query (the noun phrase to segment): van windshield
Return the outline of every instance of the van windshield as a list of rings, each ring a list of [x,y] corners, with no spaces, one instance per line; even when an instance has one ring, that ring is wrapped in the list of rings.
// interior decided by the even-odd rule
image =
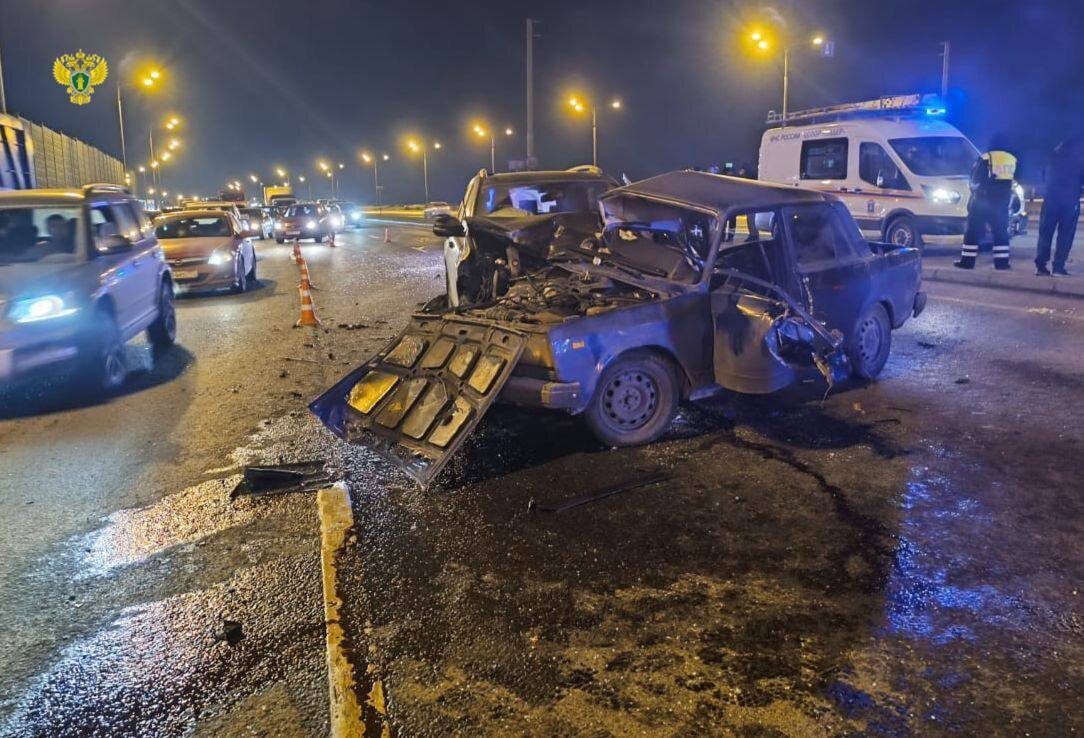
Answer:
[[[967,138],[960,136],[928,136],[924,137],[889,139],[889,143],[909,170],[920,176],[966,176],[980,154]]]

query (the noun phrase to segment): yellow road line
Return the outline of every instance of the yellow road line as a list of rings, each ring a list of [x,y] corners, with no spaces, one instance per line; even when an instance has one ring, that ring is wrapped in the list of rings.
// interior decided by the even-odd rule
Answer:
[[[355,691],[355,670],[343,647],[344,636],[339,613],[342,602],[338,596],[335,558],[354,522],[349,494],[345,486],[340,483],[316,493],[321,532],[321,564],[324,598],[326,637],[326,656],[328,672],[331,734],[332,738],[359,738],[365,734],[362,713]]]

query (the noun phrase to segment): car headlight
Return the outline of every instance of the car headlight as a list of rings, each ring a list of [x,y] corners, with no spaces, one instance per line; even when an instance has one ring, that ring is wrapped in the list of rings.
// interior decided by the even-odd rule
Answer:
[[[351,219],[355,221],[360,220],[361,214],[360,212],[353,212],[351,215]]]
[[[310,220],[306,221],[305,226],[308,229],[315,229],[317,224],[314,220]]]
[[[208,265],[218,266],[226,264],[232,260],[229,254],[220,250],[214,250],[208,259]]]
[[[275,229],[282,229],[284,226],[283,222],[280,220],[275,220],[273,224]]]
[[[45,295],[37,297],[19,300],[13,303],[8,313],[9,319],[16,323],[28,323],[62,317],[75,313],[77,309],[69,306],[62,297],[55,295]]]
[[[333,226],[338,227],[342,226],[342,218],[337,216],[333,216],[332,219]]]
[[[927,185],[922,185],[923,190],[927,198],[933,203],[950,204],[954,204],[959,202],[961,198],[961,194],[954,190],[942,187],[935,187]]]

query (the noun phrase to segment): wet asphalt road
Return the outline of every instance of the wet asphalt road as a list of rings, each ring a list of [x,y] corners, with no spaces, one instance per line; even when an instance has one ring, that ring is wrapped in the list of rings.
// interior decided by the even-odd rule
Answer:
[[[326,735],[328,710],[318,524],[312,495],[229,498],[243,464],[326,458],[330,439],[303,411],[307,400],[382,343],[419,294],[439,286],[436,256],[421,254],[420,230],[405,230],[388,246],[376,230],[345,235],[337,247],[303,245],[316,286],[317,311],[326,324],[321,331],[292,329],[298,316],[297,269],[288,259],[289,247],[259,242],[261,287],[245,295],[190,295],[178,301],[179,345],[155,362],[147,345],[131,345],[127,359],[132,373],[124,393],[106,402],[51,385],[0,397],[0,681],[0,736],[242,735]],[[241,623],[243,639],[233,644],[221,639],[226,619]]]
[[[339,572],[349,643],[364,684],[380,678],[397,735],[1067,735],[1084,727],[1081,592],[1083,434],[1075,416],[1084,388],[1084,303],[934,284],[928,312],[900,332],[883,380],[823,398],[816,382],[767,398],[724,398],[687,407],[669,437],[646,448],[601,449],[573,417],[495,408],[431,492],[424,494],[367,452],[342,447],[306,416],[304,402],[393,337],[415,304],[440,290],[438,253],[423,231],[392,228],[393,244],[382,244],[383,231],[351,233],[337,248],[306,246],[324,331],[296,331],[296,270],[280,246],[260,245],[262,287],[248,296],[193,296],[180,302],[180,345],[154,365],[145,346],[131,347],[132,380],[125,394],[106,403],[73,397],[4,398],[0,440],[0,735],[324,735],[328,729],[316,514],[311,495],[229,498],[241,463],[330,458],[351,482],[358,542],[339,553]],[[658,472],[671,479],[558,515],[528,511],[529,500],[556,500]],[[219,640],[225,618],[242,623],[243,641]]]

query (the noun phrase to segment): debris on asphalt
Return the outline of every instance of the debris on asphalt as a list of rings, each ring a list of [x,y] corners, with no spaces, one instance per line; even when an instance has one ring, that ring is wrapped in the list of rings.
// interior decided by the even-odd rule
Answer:
[[[955,384],[961,385],[965,384],[969,384],[972,380],[968,377],[964,376],[959,378],[955,380]]]
[[[245,467],[241,480],[230,493],[231,499],[243,494],[280,494],[315,491],[326,486],[332,482],[331,476],[325,473],[323,460],[308,461],[273,465],[254,465]]]
[[[286,378],[290,375],[289,374],[288,370],[284,369],[281,369],[279,375],[280,378]]]
[[[658,473],[610,486],[588,493],[562,501],[537,501],[532,498],[528,504],[528,510],[559,513],[624,492],[633,490],[670,480],[673,475],[666,473]]]
[[[244,639],[243,627],[241,622],[231,620],[227,619],[223,619],[222,628],[220,632],[214,634],[215,641],[224,641],[231,646],[235,645]]]
[[[371,327],[365,323],[339,323],[338,328],[346,330],[352,330],[365,329]]]
[[[920,347],[929,349],[936,348],[937,344],[922,340],[918,340],[917,343]]]
[[[306,363],[319,364],[318,361],[306,358],[294,357],[288,357],[281,357],[281,360],[288,361],[301,362]]]

